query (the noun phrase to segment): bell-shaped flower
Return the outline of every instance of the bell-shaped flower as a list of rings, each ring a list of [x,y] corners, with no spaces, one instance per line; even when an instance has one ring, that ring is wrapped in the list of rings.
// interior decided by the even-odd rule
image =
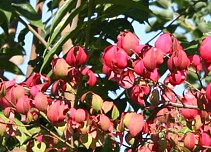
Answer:
[[[142,106],[145,106],[144,95],[148,95],[150,91],[149,85],[148,87],[146,84],[138,84],[140,85],[135,85],[132,89],[130,95],[132,101]]]
[[[186,134],[184,140],[184,146],[190,150],[192,151],[194,149],[196,142],[196,141],[195,137],[193,133],[190,132]]]
[[[52,67],[53,73],[55,76],[55,77],[59,78],[63,78],[67,76],[69,71],[69,66],[66,61],[62,58],[55,58],[57,59],[53,59],[52,63]]]
[[[182,84],[186,79],[186,76],[184,72],[182,71],[177,71],[174,73],[170,73],[167,77],[166,79],[168,79],[169,83],[173,85],[173,86]]]
[[[160,50],[166,54],[168,54],[172,52],[172,34],[168,33],[163,33],[165,34],[161,34],[158,39],[157,39],[155,43],[155,47],[160,49]]]
[[[200,135],[199,140],[199,145],[203,147],[204,146],[211,146],[211,137],[208,133],[204,132],[203,131]]]
[[[107,47],[104,51],[104,53],[102,59],[104,63],[105,64],[112,70],[117,70],[126,68],[128,63],[128,56],[126,52],[122,49],[120,47],[113,45],[111,45]]]
[[[132,87],[135,81],[135,76],[133,72],[134,71],[129,70],[125,72],[123,72],[120,76],[119,81],[119,85],[124,88],[127,89]]]
[[[91,71],[88,67],[84,67],[86,68],[83,68],[81,72],[83,76],[84,74],[84,76],[87,75],[89,77],[87,83],[88,85],[92,87],[96,84],[97,80],[97,78],[92,70]]]
[[[187,58],[187,54],[182,50],[179,50],[175,52],[174,51],[171,57],[169,58],[167,63],[169,70],[173,72],[179,70],[186,70],[189,65],[190,65],[190,61],[188,57]]]
[[[74,114],[74,118],[77,123],[82,123],[86,120],[87,120],[88,115],[87,111],[86,111],[83,109],[77,109]]]
[[[32,106],[31,99],[27,96],[23,95],[25,96],[23,96],[17,100],[16,107],[16,112],[26,115],[28,111],[29,111]]]
[[[25,95],[25,90],[23,86],[19,85],[15,86],[14,86],[11,91],[11,101],[14,103],[16,103],[19,98]]]
[[[46,112],[48,105],[48,100],[46,95],[45,95],[41,92],[39,92],[39,94],[38,92],[34,98],[34,104],[36,108],[40,111]]]
[[[125,52],[129,55],[133,54],[134,49],[135,51],[136,46],[140,45],[139,44],[139,40],[137,36],[130,32],[125,32],[117,36],[117,46],[118,46],[124,50],[125,50]]]
[[[142,75],[145,73],[145,69],[144,65],[143,60],[136,60],[134,63],[134,71],[137,73],[135,74]]]
[[[194,55],[189,57],[191,64],[192,67],[198,72],[200,72],[202,69],[202,60],[200,56],[196,54]]]
[[[55,125],[59,123],[64,121],[66,114],[66,108],[64,104],[59,100],[55,101],[48,107],[47,112],[47,118]]]
[[[73,67],[78,66],[79,66],[85,63],[86,62],[88,57],[85,51],[82,47],[78,46],[75,46],[71,48],[68,52],[66,58],[66,62],[71,66],[75,66]]]
[[[201,43],[199,48],[200,54],[201,57],[207,62],[211,62],[211,44],[210,46],[211,42],[211,36],[206,37],[205,39],[203,39],[202,43]]]
[[[146,77],[150,79],[155,82],[157,82],[160,76],[159,71],[158,73],[158,68],[155,68],[154,70],[150,72],[150,71],[147,72]]]
[[[147,70],[152,71],[156,68],[157,68],[157,66],[163,63],[164,59],[164,54],[160,49],[153,47],[152,47],[144,53],[143,61],[144,65]]]
[[[108,116],[107,116],[104,114],[100,114],[99,117],[99,123],[98,123],[103,131],[108,131],[111,126],[112,128],[112,123]]]

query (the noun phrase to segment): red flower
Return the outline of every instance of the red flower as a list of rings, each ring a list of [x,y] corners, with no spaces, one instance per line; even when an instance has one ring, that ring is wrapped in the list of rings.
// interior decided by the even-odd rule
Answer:
[[[119,81],[119,85],[124,88],[127,89],[132,87],[134,83],[135,79],[135,77],[133,73],[133,71],[129,70],[125,72],[123,72],[120,76]]]
[[[29,97],[27,96],[21,96],[23,97],[19,98],[16,104],[16,110],[17,112],[25,115],[25,113],[26,115],[29,110],[30,110],[31,106],[31,102]]]
[[[134,71],[137,73],[135,74],[142,75],[145,73],[145,68],[143,62],[143,60],[138,60],[134,62]]]
[[[171,57],[169,58],[167,63],[169,70],[173,72],[179,70],[183,70],[188,69],[186,68],[190,65],[190,61],[187,55],[183,50],[181,46],[177,40],[175,37],[173,46],[173,51],[174,51]]]
[[[204,39],[203,40],[199,48],[200,54],[203,59],[207,62],[211,62],[211,44],[210,46],[211,42],[211,36],[209,36]]]
[[[59,78],[63,78],[67,76],[68,75],[69,67],[69,66],[63,58],[55,58],[57,59],[53,59],[52,63],[52,67],[53,73],[55,76],[55,77]]]
[[[195,54],[195,55],[189,57],[191,63],[193,68],[198,72],[202,70],[202,62],[201,64],[202,60],[201,57],[199,55]]]
[[[140,45],[139,44],[139,40],[137,36],[130,32],[125,32],[123,33],[119,35],[118,34],[117,40],[118,38],[117,46],[118,46],[124,50],[125,50],[125,52],[129,55],[133,54],[134,49],[135,51],[136,46]]]
[[[153,71],[158,65],[163,63],[164,54],[160,49],[153,47],[152,47],[147,51],[146,51],[143,58],[143,62],[146,69],[150,71]]]
[[[47,110],[47,116],[48,118],[53,124],[57,124],[64,121],[66,113],[66,108],[64,104],[62,103],[60,103],[62,102],[58,100],[56,101],[50,105],[48,109]]]
[[[199,140],[199,145],[202,146],[211,146],[211,138],[209,134],[204,132],[203,131],[200,135]]]
[[[144,95],[145,95],[149,94],[150,90],[149,86],[148,86],[145,84],[139,84],[141,85],[137,85],[132,88],[130,95],[132,101],[137,103],[142,106],[145,106]]]
[[[88,58],[86,53],[84,49],[82,47],[78,46],[75,46],[71,48],[68,52],[66,58],[66,62],[71,66],[79,66],[83,64],[87,61],[87,57]]]
[[[82,72],[81,70],[82,75],[88,75],[89,77],[88,81],[87,82],[88,85],[92,87],[93,86],[96,84],[97,78],[92,70],[91,71],[88,67],[84,67],[86,68],[83,68]]]
[[[158,48],[166,54],[168,54],[172,52],[172,34],[168,33],[163,33],[165,34],[161,34],[158,39],[157,39],[155,43],[155,47]]]
[[[167,78],[170,84],[171,83],[173,85],[179,85],[183,83],[186,79],[186,76],[184,72],[182,71],[176,71],[176,73],[173,73],[169,74]]]
[[[37,93],[34,99],[34,103],[36,108],[41,111],[45,112],[47,110],[48,104],[48,100],[46,94],[45,96],[42,92],[38,92],[40,93]]]
[[[195,137],[193,133],[190,132],[186,134],[184,140],[184,146],[188,148],[189,150],[193,150],[195,146],[196,142]]]
[[[122,49],[114,45],[110,45],[112,46],[108,46],[104,51],[103,57],[102,57],[104,64],[106,64],[110,69],[115,71],[116,70],[123,69],[127,67],[128,61],[128,56],[126,52]]]

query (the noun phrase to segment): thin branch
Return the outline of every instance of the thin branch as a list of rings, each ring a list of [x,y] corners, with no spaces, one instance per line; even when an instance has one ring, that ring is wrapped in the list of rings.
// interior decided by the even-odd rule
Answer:
[[[179,108],[186,108],[191,109],[195,109],[199,110],[198,106],[190,105],[183,104],[179,103],[171,102],[167,102],[169,103],[164,103],[165,106],[171,106]]]
[[[86,50],[89,44],[90,29],[91,27],[90,28],[91,24],[91,21],[90,23],[92,12],[92,0],[89,0],[88,5],[88,15],[87,13],[88,17],[87,26],[86,31],[85,42],[85,46]]]
[[[38,40],[39,38],[39,40],[50,52],[52,50],[50,46],[48,46],[47,42],[42,38],[36,30],[34,30],[34,28],[28,24],[21,18],[18,16],[19,21],[29,29],[34,35]]]
[[[50,130],[44,126],[42,125],[39,126],[44,129],[56,138],[68,146],[72,149],[74,149],[74,147],[72,147],[72,145],[65,140],[60,137]]]
[[[181,14],[179,15],[174,19],[166,26],[163,27],[166,28],[167,28],[172,25],[175,21],[179,19],[182,15]],[[145,43],[148,44],[150,42],[155,38],[162,33],[162,30],[158,33],[147,42]]]

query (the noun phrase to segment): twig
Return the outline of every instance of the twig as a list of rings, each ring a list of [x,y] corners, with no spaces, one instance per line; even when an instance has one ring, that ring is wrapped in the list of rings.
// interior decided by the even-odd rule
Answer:
[[[92,12],[92,0],[89,0],[88,5],[88,15],[87,13],[88,17],[87,26],[86,30],[85,45],[86,50],[89,44],[90,29],[91,21],[90,23]]]
[[[38,38],[40,42],[50,51],[51,51],[51,47],[49,46],[48,45],[46,41],[38,34],[40,33],[37,33],[37,31],[33,29],[33,27],[26,23],[23,19],[18,16],[18,18],[22,24],[24,24],[34,35],[35,37],[36,35],[37,40]]]
[[[166,26],[163,27],[166,28],[167,28],[171,25],[182,16],[181,14],[179,15]],[[153,40],[155,38],[162,33],[162,30],[158,33],[148,41],[145,43],[147,44]]]
[[[181,108],[195,109],[199,110],[198,106],[190,105],[183,104],[179,103],[171,102],[167,102],[169,103],[164,103],[165,106],[169,106],[169,105],[174,107]]]

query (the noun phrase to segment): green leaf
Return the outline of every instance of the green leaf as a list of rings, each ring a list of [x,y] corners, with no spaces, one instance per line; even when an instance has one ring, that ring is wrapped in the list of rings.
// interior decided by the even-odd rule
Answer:
[[[119,116],[120,115],[119,111],[115,105],[113,105],[112,113],[111,116],[112,120],[116,120]]]
[[[3,69],[9,72],[10,72],[20,75],[25,75],[23,73],[18,66],[13,63],[9,61],[8,60],[6,57],[2,56],[1,58],[0,56],[0,69]]]
[[[9,23],[12,15],[12,8],[9,0],[3,1],[5,0],[1,0],[0,3],[0,12],[2,12],[5,16],[7,21],[7,25]]]
[[[91,105],[92,103],[92,108],[97,112],[102,109],[103,104],[103,100],[102,99],[99,95],[95,94],[94,93],[92,97],[92,101]]]
[[[32,150],[35,152],[44,152],[46,149],[46,144],[43,142],[34,141],[34,144]]]
[[[51,44],[55,39],[64,29],[72,20],[79,12],[85,8],[84,5],[85,7],[84,2],[80,7],[76,8],[73,9],[66,17],[61,20],[60,21],[59,23],[55,25],[52,23],[50,31],[51,30],[53,30],[49,33],[52,33],[52,37],[51,35],[49,42]],[[55,19],[57,17],[56,15]],[[61,19],[60,17],[59,19]],[[54,27],[55,26],[57,27]]]
[[[83,145],[84,145],[88,150],[92,142],[92,136],[89,134],[81,134],[80,139]]]
[[[44,26],[41,20],[41,19],[37,13],[31,5],[27,2],[23,3],[12,3],[13,8],[19,13],[17,14],[19,14],[24,17],[33,25],[39,28],[44,29]]]
[[[52,33],[53,32],[55,28],[64,17],[66,14],[67,12],[68,14],[69,9],[72,4],[73,0],[68,0],[61,6],[63,7],[60,7],[56,14],[55,18],[53,19],[52,24],[50,29],[50,33]]]

